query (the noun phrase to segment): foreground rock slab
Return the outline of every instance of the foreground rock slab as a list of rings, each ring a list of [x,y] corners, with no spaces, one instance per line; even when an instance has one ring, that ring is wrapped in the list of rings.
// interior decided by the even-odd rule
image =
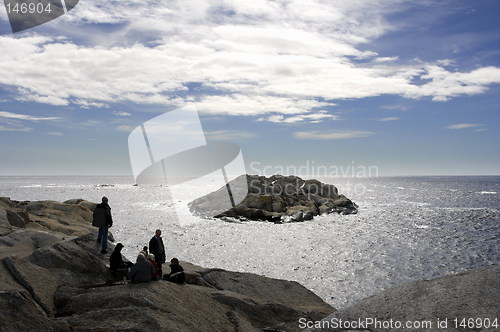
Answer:
[[[336,312],[317,324],[325,327],[308,330],[317,332],[322,331],[402,331],[442,331],[473,330],[500,331],[500,265],[493,265],[488,267],[469,270],[463,273],[430,280],[425,280],[407,283],[389,289],[376,295],[366,298],[347,308]],[[340,322],[373,322],[372,324],[358,325],[347,328],[347,325],[335,327]],[[398,321],[403,324],[410,323],[410,328],[397,327]],[[486,323],[491,328],[485,329]],[[472,318],[474,322],[468,320]]]

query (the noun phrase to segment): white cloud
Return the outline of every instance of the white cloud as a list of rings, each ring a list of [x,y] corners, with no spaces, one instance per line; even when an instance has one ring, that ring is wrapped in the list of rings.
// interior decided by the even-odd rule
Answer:
[[[84,108],[101,108],[116,102],[163,105],[177,107],[194,102],[202,112],[212,114],[250,115],[283,114],[282,122],[320,121],[325,118],[311,119],[299,114],[317,114],[319,108],[332,105],[331,100],[360,98],[391,94],[411,98],[431,98],[435,101],[445,101],[458,96],[484,93],[491,84],[500,83],[500,67],[479,68],[469,72],[449,71],[443,67],[453,65],[453,60],[447,59],[426,63],[400,64],[398,54],[380,55],[363,45],[395,28],[386,21],[387,15],[398,11],[404,4],[403,0],[341,1],[332,2],[313,0],[307,2],[296,0],[258,1],[250,3],[242,0],[211,2],[199,0],[166,0],[125,2],[113,0],[96,0],[79,3],[71,13],[54,22],[60,33],[66,32],[69,38],[30,35],[0,36],[0,84],[18,89],[18,99],[60,106],[74,104]],[[91,23],[122,24],[121,28],[103,33],[82,33],[82,26]],[[185,93],[193,81],[202,85],[197,91]],[[225,16],[223,10],[234,13]],[[73,40],[85,40],[77,45]],[[268,119],[281,120],[276,115]]]
[[[455,124],[447,126],[446,129],[457,130],[472,128],[480,127],[484,125],[481,124],[467,123],[463,123],[459,124]]]
[[[335,131],[331,132],[311,131],[302,131],[300,132],[295,132],[293,136],[299,139],[320,140],[335,140],[342,139],[361,138],[371,137],[374,133],[369,131]]]
[[[455,60],[451,59],[440,59],[442,60],[438,60],[437,63],[438,65],[447,66],[456,66]]]
[[[74,100],[73,103],[80,106],[80,107],[84,109],[97,108],[107,108],[108,106],[104,103],[98,102],[94,102],[90,100],[78,99],[76,100]]]
[[[197,108],[201,113],[210,114],[250,115],[262,114],[279,112],[285,114],[298,114],[306,112],[311,109],[325,106],[330,104],[312,99],[288,97],[281,97],[265,95],[252,96],[235,93],[236,94],[205,96],[200,99],[194,102]]]
[[[64,134],[60,132],[48,132],[45,134],[49,135],[54,136],[64,136]]]
[[[375,62],[378,63],[390,62],[394,62],[398,60],[400,58],[396,56],[392,57],[378,57],[372,60]]]
[[[61,120],[61,118],[59,117],[39,117],[28,115],[13,113],[12,112],[0,111],[0,117],[19,120],[38,121],[54,121]]]
[[[301,123],[305,122],[316,123],[322,122],[327,119],[334,120],[338,120],[339,118],[338,116],[330,114],[327,111],[322,110],[312,113],[304,114],[300,114],[292,116],[286,117],[282,114],[278,114],[272,115],[266,118],[264,117],[257,119],[257,121],[267,121],[277,123]]]
[[[399,117],[383,117],[385,118],[380,118],[376,120],[382,122],[396,121],[400,119]]]

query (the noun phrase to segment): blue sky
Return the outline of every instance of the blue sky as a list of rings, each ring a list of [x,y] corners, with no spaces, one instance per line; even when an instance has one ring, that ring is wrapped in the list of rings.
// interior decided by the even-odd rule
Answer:
[[[128,135],[136,126],[165,112],[188,105],[197,106],[207,140],[224,140],[239,144],[249,172],[305,166],[314,172],[314,167],[376,167],[380,176],[401,175],[500,175],[500,2],[493,0],[471,1],[405,1],[401,0],[343,1],[300,0],[250,1],[237,0],[131,1],[83,0],[63,17],[14,35],[10,29],[4,7],[0,8],[0,175],[132,175],[128,152]]]

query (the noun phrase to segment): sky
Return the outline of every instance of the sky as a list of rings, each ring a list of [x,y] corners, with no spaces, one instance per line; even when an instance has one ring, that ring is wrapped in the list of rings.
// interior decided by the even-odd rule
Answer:
[[[500,0],[413,1],[397,0],[253,0],[161,0],[145,1],[83,0],[63,16],[31,29],[12,34],[5,7],[0,8],[0,175],[132,175],[128,143],[129,134],[148,120],[185,106],[196,106],[206,140],[231,142],[240,146],[247,173],[296,173],[313,175],[325,171],[331,176],[500,175]]]

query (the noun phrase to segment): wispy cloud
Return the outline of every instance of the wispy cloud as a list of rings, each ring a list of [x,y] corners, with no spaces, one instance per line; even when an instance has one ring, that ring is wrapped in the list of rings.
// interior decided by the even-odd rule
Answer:
[[[381,106],[380,109],[382,109],[392,111],[407,111],[409,110],[409,106],[407,105],[398,104],[394,105],[389,105]]]
[[[116,130],[121,131],[128,132],[132,132],[136,127],[137,126],[124,125],[120,125],[116,127]]]
[[[337,120],[340,118],[336,115],[330,114],[326,111],[320,111],[307,114],[300,114],[298,115],[285,117],[285,116],[281,114],[277,114],[267,117],[263,117],[256,120],[259,121],[267,121],[277,123],[291,124],[296,123],[302,123],[306,122],[311,123],[318,123],[322,122],[328,119],[333,120]]]
[[[105,103],[101,102],[97,102],[90,100],[80,99],[76,99],[78,100],[73,101],[73,103],[79,106],[84,109],[99,108],[106,108],[109,106]]]
[[[8,127],[1,125],[0,126],[0,132],[29,132],[33,130],[33,128],[25,127]]]
[[[132,114],[128,112],[122,111],[114,111],[111,113],[117,116],[124,117],[126,117],[131,116]]]
[[[338,131],[332,132],[310,131],[302,131],[294,133],[294,137],[299,139],[318,140],[337,140],[342,139],[361,138],[371,137],[374,133],[369,131]]]
[[[49,135],[54,136],[63,136],[65,135],[61,132],[48,132],[45,134]]]
[[[205,136],[209,139],[227,141],[229,141],[241,139],[251,138],[256,136],[256,133],[249,132],[245,131],[229,130],[219,130],[215,131],[205,132]]]
[[[482,124],[466,123],[461,123],[459,124],[455,124],[447,126],[446,129],[456,130],[460,130],[464,129],[481,127],[483,126]]]
[[[400,58],[396,56],[394,57],[378,57],[374,59],[373,58],[373,62],[379,63],[394,62],[398,60]]]
[[[380,118],[376,120],[380,122],[385,122],[396,121],[400,119],[399,117],[383,117],[385,118]]]
[[[0,117],[11,119],[21,120],[36,121],[57,121],[62,119],[63,118],[57,117],[40,117],[22,114],[12,113],[13,112],[0,111]]]

